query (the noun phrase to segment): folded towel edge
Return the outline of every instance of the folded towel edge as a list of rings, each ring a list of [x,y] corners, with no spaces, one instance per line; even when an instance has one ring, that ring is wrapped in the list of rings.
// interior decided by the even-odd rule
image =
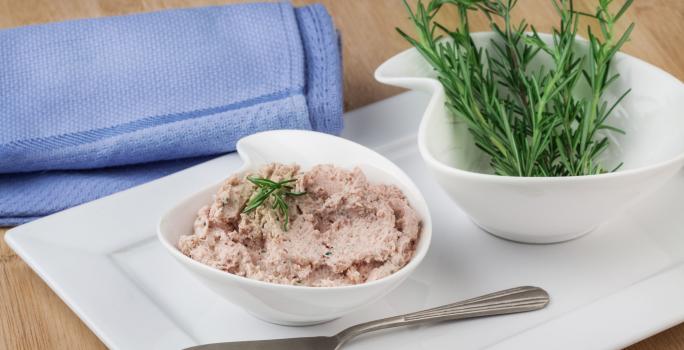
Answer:
[[[339,134],[343,127],[343,93],[342,58],[339,33],[335,29],[332,19],[323,5],[315,4],[295,9],[305,54],[307,80],[306,94],[310,120],[313,130],[335,134]],[[331,95],[330,90],[335,90]]]

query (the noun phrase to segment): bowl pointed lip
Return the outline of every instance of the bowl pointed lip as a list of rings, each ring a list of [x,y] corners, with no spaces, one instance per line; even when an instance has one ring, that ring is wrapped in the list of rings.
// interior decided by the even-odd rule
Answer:
[[[636,168],[594,175],[565,176],[549,177],[524,177],[483,173],[465,170],[445,164],[432,155],[427,146],[427,122],[430,117],[424,113],[419,128],[417,137],[419,151],[427,163],[436,170],[468,179],[496,183],[534,184],[539,183],[580,183],[588,181],[601,181],[647,173],[671,166],[684,165],[684,150],[677,155],[667,160]],[[408,82],[420,81],[429,84],[432,89],[431,95],[425,111],[435,108],[444,108],[441,106],[433,106],[442,97],[446,97],[443,87],[437,79],[429,77],[389,77],[384,75],[384,71],[397,60],[405,56],[416,55],[416,48],[410,48],[396,54],[377,67],[374,73],[375,79],[382,83],[401,86]],[[684,83],[666,71],[645,61],[622,52],[618,52],[615,57],[623,59],[628,59],[636,63],[641,64],[654,71],[678,83],[684,88]],[[471,33],[477,37],[486,37],[496,34],[490,31]],[[585,38],[577,37],[575,41],[586,42]],[[543,37],[550,37],[550,33],[538,33]]]
[[[199,194],[220,185],[223,181],[205,187],[184,198],[160,216],[157,222],[156,229],[157,238],[167,250],[180,262],[200,270],[203,273],[207,274],[236,283],[243,284],[256,288],[269,288],[310,293],[322,293],[353,290],[369,289],[381,285],[396,283],[408,278],[411,273],[422,261],[429,250],[432,238],[432,222],[429,209],[423,195],[413,181],[397,166],[390,160],[371,149],[352,141],[336,136],[314,131],[288,129],[259,132],[245,137],[237,142],[237,152],[244,164],[233,173],[236,174],[245,172],[253,167],[251,161],[241,145],[244,144],[243,140],[269,133],[297,133],[308,134],[312,133],[334,138],[339,142],[354,144],[387,160],[404,178],[386,172],[394,178],[409,186],[416,196],[416,204],[424,209],[425,215],[422,219],[422,226],[416,251],[408,263],[393,273],[378,280],[353,285],[322,287],[303,286],[273,283],[249,278],[233,274],[204,264],[185,255],[168,239],[163,228],[165,223],[178,207],[191,200]]]

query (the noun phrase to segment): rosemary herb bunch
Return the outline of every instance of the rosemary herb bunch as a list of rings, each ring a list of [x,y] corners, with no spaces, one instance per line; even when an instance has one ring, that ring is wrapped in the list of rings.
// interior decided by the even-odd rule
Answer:
[[[282,227],[284,231],[288,231],[289,219],[289,207],[286,201],[286,196],[300,196],[306,194],[306,192],[293,192],[293,187],[291,184],[297,179],[288,179],[277,182],[266,178],[249,176],[246,178],[258,188],[244,207],[242,213],[248,213],[255,210],[266,202],[270,197],[272,201],[271,208],[276,211],[282,219]]]
[[[446,106],[452,114],[467,124],[477,146],[490,157],[490,164],[496,174],[512,176],[570,176],[600,174],[608,171],[597,161],[609,145],[609,139],[602,131],[623,132],[607,124],[607,118],[629,91],[624,92],[610,107],[604,100],[605,91],[619,76],[609,69],[612,58],[628,39],[634,25],[617,37],[614,26],[634,0],[627,0],[615,13],[609,8],[613,0],[598,0],[594,15],[576,11],[572,0],[550,0],[560,18],[559,26],[553,29],[552,44],[547,44],[532,26],[523,21],[517,24],[512,23],[511,14],[518,0],[432,0],[426,5],[419,0],[415,11],[403,0],[418,34],[417,38],[413,38],[397,27],[398,32],[411,43],[435,70],[447,96]],[[485,14],[495,35],[489,50],[477,47],[471,37],[469,15],[473,10]],[[589,27],[589,54],[581,56],[575,50],[579,19],[583,16],[591,17],[598,21],[602,33],[596,36]],[[446,6],[455,6],[459,19],[457,27],[451,30],[436,21],[435,16]],[[532,62],[540,54],[546,55],[554,62],[551,67],[532,68]],[[578,96],[574,92],[581,83],[592,92],[588,98]]]

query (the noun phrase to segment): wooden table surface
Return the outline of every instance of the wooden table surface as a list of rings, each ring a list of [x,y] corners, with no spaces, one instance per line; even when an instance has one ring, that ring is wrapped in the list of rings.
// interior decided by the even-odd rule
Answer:
[[[0,238],[0,349],[97,349],[105,347],[98,339],[28,266],[19,259]],[[331,13],[342,35],[344,63],[345,109],[353,109],[395,94],[402,90],[377,84],[372,77],[372,72],[378,64],[408,46],[394,32],[394,26],[410,27],[399,0],[321,0]],[[684,81],[684,15],[684,0],[637,0],[629,12],[625,21],[637,21],[637,26],[625,51],[664,69]],[[222,0],[0,0],[0,29],[70,19],[109,16],[174,8],[241,2]],[[520,2],[517,14],[522,15],[542,31],[547,31],[556,21],[549,0],[525,0]],[[661,350],[684,349],[684,323],[632,346],[630,350]],[[587,9],[597,0],[575,0],[579,7]],[[486,21],[479,19],[473,22],[477,30],[486,30]],[[316,2],[308,0],[293,0],[297,4]],[[0,228],[0,236],[4,236],[4,230]]]

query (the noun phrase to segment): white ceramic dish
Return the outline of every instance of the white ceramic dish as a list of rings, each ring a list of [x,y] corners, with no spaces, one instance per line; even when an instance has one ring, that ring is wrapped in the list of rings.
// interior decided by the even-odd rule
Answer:
[[[528,178],[490,175],[482,172],[486,168],[487,158],[474,144],[465,124],[450,117],[445,105],[445,95],[443,87],[435,78],[434,72],[415,49],[410,49],[390,58],[375,71],[375,78],[384,83],[428,92],[432,96],[424,112],[418,133],[418,148],[422,157],[442,187],[476,223],[491,233],[512,240],[530,243],[547,243],[565,241],[590,232],[626,207],[656,190],[676,173],[684,162],[684,86],[679,80],[651,65],[633,57],[620,53],[615,57],[612,67],[621,75],[606,94],[615,98],[628,89],[632,90],[616,110],[611,123],[626,131],[626,135],[612,134],[613,146],[607,151],[605,163],[612,167],[623,161],[624,165],[618,172],[593,176],[546,178]],[[492,33],[475,33],[473,38],[478,46],[487,47],[491,46]],[[585,41],[578,41],[577,49],[586,51]]]
[[[315,165],[331,163],[344,168],[360,167],[372,183],[394,184],[403,191],[412,207],[417,211],[423,220],[421,234],[414,256],[409,263],[397,272],[379,280],[353,286],[331,287],[312,287],[275,284],[250,279],[221,271],[198,262],[182,254],[176,247],[179,238],[192,232],[193,223],[200,208],[212,201],[212,196],[217,193],[221,183],[210,186],[182,201],[162,216],[157,229],[159,240],[171,255],[208,287],[218,294],[261,319],[277,324],[290,325],[307,325],[329,321],[349,313],[378,300],[402,283],[425,257],[429,247],[432,231],[430,215],[423,197],[408,176],[389,160],[368,148],[342,138],[316,132],[293,130],[280,130],[258,133],[242,139],[237,143],[237,150],[244,164],[236,173],[254,170],[273,162],[298,164],[305,170]]]
[[[158,218],[181,200],[222,179],[243,165],[237,154],[226,156],[159,180],[10,230],[6,236],[9,244],[111,349],[175,349],[210,342],[335,334],[342,329],[361,322],[436,306],[517,285],[539,285],[550,291],[553,301],[546,309],[532,313],[408,328],[359,338],[345,346],[344,350],[542,349],[567,350],[618,349],[684,321],[684,216],[684,173],[679,173],[663,188],[598,228],[593,234],[559,245],[521,245],[482,233],[434,181],[417,151],[415,132],[429,98],[421,93],[407,93],[347,114],[343,136],[378,151],[404,169],[426,198],[432,215],[433,233],[429,254],[404,283],[377,302],[331,322],[307,327],[283,327],[260,321],[196,281],[196,277],[176,262],[159,242],[155,233]]]

